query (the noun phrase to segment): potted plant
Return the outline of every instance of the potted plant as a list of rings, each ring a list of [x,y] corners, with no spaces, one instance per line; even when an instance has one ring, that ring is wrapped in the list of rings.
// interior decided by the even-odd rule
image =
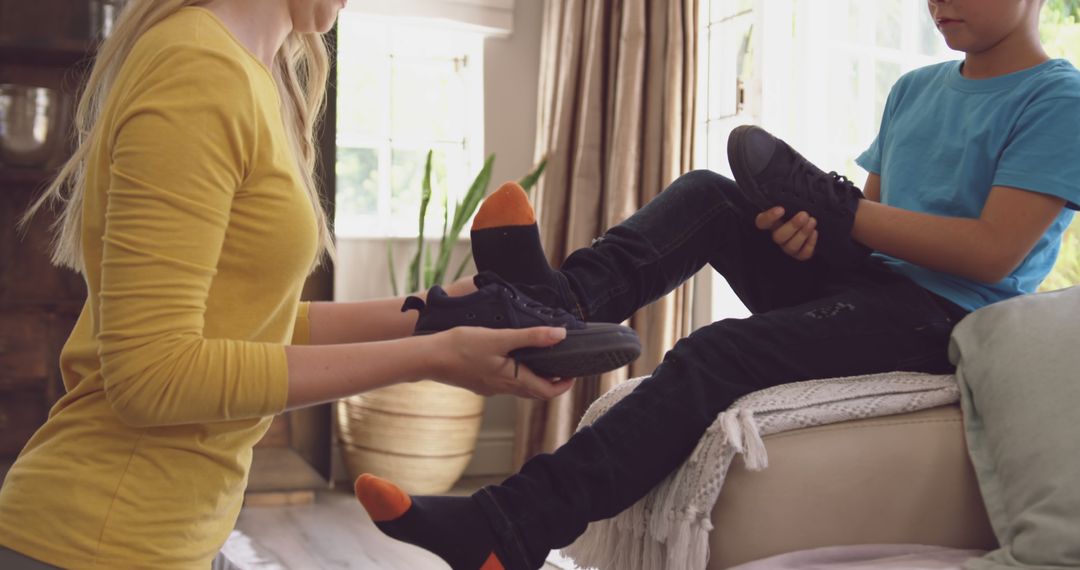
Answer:
[[[391,479],[411,494],[436,494],[448,491],[460,477],[472,457],[482,419],[484,398],[469,391],[432,381],[421,381],[392,386],[364,393],[338,401],[337,420],[344,460],[351,478],[367,472]],[[489,156],[462,199],[456,203],[452,217],[444,197],[443,231],[436,251],[426,246],[425,237],[427,210],[432,197],[432,167],[433,153],[429,151],[425,166],[420,199],[417,245],[407,269],[404,290],[409,293],[427,290],[432,286],[460,278],[468,266],[472,254],[467,254],[458,262],[452,276],[450,272],[454,244],[489,190],[495,155]],[[544,170],[547,161],[542,162],[518,183],[527,191],[531,190]],[[399,294],[396,266],[392,254],[388,252],[392,289]]]

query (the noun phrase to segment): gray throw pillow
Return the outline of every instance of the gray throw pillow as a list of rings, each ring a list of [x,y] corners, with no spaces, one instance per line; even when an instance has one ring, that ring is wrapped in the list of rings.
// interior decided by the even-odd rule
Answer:
[[[958,370],[968,447],[994,531],[1001,547],[984,558],[972,560],[966,565],[972,569],[1037,568],[1053,569],[1080,568],[1080,286],[1065,290],[1016,298],[981,309],[968,316],[954,330],[949,353]]]

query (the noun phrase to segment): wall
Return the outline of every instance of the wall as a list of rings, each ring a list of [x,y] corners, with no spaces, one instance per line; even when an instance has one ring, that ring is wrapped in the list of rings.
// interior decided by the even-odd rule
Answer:
[[[514,180],[531,170],[533,164],[536,126],[542,4],[541,0],[515,1],[513,33],[509,37],[487,40],[485,47],[485,154],[495,153],[497,157],[493,173],[493,187],[505,180]],[[385,239],[341,239],[339,243],[339,259],[335,276],[335,298],[341,302],[390,296]],[[485,475],[510,473],[511,457],[516,404],[510,396],[499,396],[488,399],[476,453],[465,475]],[[407,240],[395,240],[394,247],[398,262],[403,263],[413,242]],[[467,241],[457,247],[456,260],[467,250]]]

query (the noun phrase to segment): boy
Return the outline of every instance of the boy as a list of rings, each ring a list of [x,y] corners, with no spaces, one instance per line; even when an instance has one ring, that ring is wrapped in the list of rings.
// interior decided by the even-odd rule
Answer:
[[[946,352],[951,329],[967,312],[1012,296],[1032,292],[1051,269],[1064,231],[1080,198],[1080,73],[1068,62],[1049,59],[1038,40],[1039,0],[930,0],[927,5],[948,45],[965,53],[965,60],[919,69],[902,77],[890,93],[878,137],[857,162],[871,173],[861,193],[844,178],[818,170],[781,141],[756,127],[733,131],[728,145],[737,184],[711,172],[685,174],[646,206],[585,249],[574,252],[557,272],[546,266],[529,205],[522,194],[499,192],[483,205],[474,225],[473,246],[478,268],[493,271],[548,304],[593,321],[618,322],[680,284],[708,262],[723,275],[754,314],[749,319],[716,321],[677,343],[651,377],[591,426],[581,430],[556,452],[532,458],[517,475],[466,498],[409,497],[392,484],[366,475],[357,480],[357,495],[384,533],[435,552],[456,569],[538,568],[551,549],[569,545],[591,521],[613,516],[634,503],[684,461],[715,416],[744,394],[780,383],[899,370],[951,373]]]

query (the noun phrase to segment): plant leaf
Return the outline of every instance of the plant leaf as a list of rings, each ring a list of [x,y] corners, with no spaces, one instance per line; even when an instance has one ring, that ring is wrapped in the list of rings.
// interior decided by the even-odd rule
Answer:
[[[526,193],[529,193],[536,184],[546,168],[548,160],[546,155],[532,171],[519,181],[519,185],[524,189]]]
[[[426,290],[436,283],[433,279],[434,273],[432,254],[431,248],[427,248],[425,252],[424,273],[423,271],[424,281],[423,289]]]
[[[444,233],[436,266],[435,282],[442,283],[447,273],[453,247],[465,225],[479,206],[480,202],[487,193],[491,178],[495,155],[489,155],[485,162],[484,166],[478,174],[463,198],[456,206],[453,221],[448,232]]]
[[[469,263],[473,258],[473,257],[470,251],[464,258],[460,264],[453,278],[454,281],[460,279],[465,271]]]
[[[426,215],[432,194],[431,181],[433,151],[429,150],[426,158],[423,181],[422,182],[421,201],[419,213],[419,222],[416,252],[409,267],[408,284],[411,292],[416,292],[422,289],[420,265],[424,249],[424,232]]]
[[[473,215],[485,195],[490,184],[495,155],[491,154],[486,160],[484,166],[478,174],[463,198],[460,206],[455,212],[450,234],[455,240],[465,224]]]
[[[394,297],[400,295],[396,272],[396,266],[393,254],[393,244],[391,240],[387,240],[387,253],[389,274]]]

